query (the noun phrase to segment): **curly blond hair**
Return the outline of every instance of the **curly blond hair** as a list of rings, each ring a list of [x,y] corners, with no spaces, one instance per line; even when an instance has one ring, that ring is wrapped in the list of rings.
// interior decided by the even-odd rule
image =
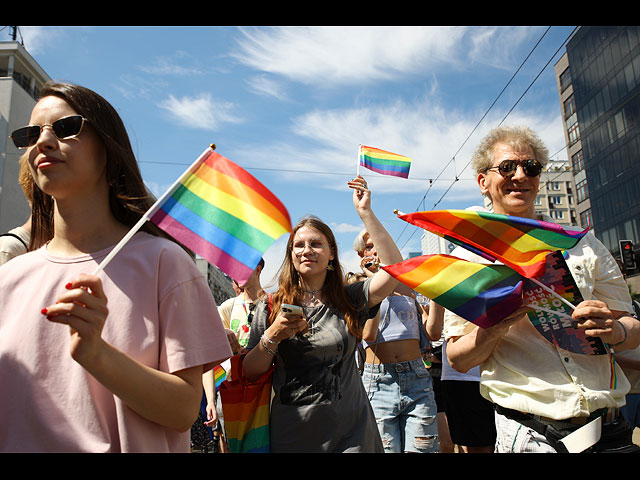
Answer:
[[[494,159],[493,155],[493,151],[496,144],[506,144],[518,151],[530,146],[533,150],[536,160],[546,167],[549,157],[549,151],[541,140],[530,128],[523,126],[504,126],[495,128],[491,131],[483,138],[472,156],[472,166],[476,173],[485,173],[493,164]]]

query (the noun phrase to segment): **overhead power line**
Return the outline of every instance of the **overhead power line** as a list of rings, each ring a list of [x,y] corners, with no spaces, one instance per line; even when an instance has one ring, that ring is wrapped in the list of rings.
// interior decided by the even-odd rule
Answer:
[[[465,140],[450,161],[447,163],[438,177],[440,176],[452,161],[455,161],[455,157],[460,151],[479,126],[513,80],[520,70],[536,49],[542,40],[552,27],[548,27],[544,32],[507,83]],[[512,112],[532,86],[544,71],[573,34],[575,28],[561,44],[551,57],[514,104],[498,125],[499,127]],[[434,209],[443,199],[457,181],[459,181],[459,177],[472,162],[469,160],[459,174],[456,174],[452,182],[439,199],[433,206]],[[433,185],[431,184],[422,199],[419,203],[417,209],[423,204],[427,196]],[[418,229],[416,228],[400,248],[403,249]],[[409,225],[407,223],[399,234],[397,244]]]

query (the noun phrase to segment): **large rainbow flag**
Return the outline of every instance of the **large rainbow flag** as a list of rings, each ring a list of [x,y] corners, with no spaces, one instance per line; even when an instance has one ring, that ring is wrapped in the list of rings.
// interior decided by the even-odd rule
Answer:
[[[181,243],[213,264],[241,284],[247,280],[268,248],[282,235],[291,231],[291,223],[287,209],[269,190],[250,174],[209,147],[182,176],[165,196],[166,198],[150,219],[155,224]]]
[[[408,178],[411,162],[411,158],[400,155],[372,147],[361,145],[359,151],[360,165],[381,174]]]
[[[483,252],[485,258],[492,257],[509,266],[527,278],[535,278],[544,272],[546,255],[554,251],[571,249],[589,230],[579,231],[566,230],[554,223],[494,213],[468,210],[439,210],[397,215],[401,219],[462,245],[466,244],[471,247],[470,250],[477,249]]]
[[[235,355],[231,357],[231,380],[225,380],[221,385],[219,391],[221,396],[227,442],[231,453],[268,453],[270,449],[270,430],[269,426],[272,379],[274,365],[256,381],[250,382],[244,375],[242,368],[242,362],[243,356]]]
[[[522,305],[523,277],[507,266],[479,264],[448,255],[422,255],[395,264],[382,267],[385,271],[410,288],[422,294],[463,318],[483,328],[488,328],[500,322]]]

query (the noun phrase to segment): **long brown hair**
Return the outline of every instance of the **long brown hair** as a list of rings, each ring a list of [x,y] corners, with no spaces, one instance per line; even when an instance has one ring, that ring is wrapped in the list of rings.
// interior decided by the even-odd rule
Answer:
[[[115,109],[100,95],[85,87],[64,83],[52,83],[44,86],[40,93],[40,98],[54,96],[63,100],[76,112],[86,118],[90,127],[94,129],[104,146],[107,159],[106,176],[109,187],[109,201],[111,212],[118,221],[126,226],[133,227],[142,216],[153,204],[154,198],[144,184],[125,126]],[[45,193],[34,183],[33,188],[31,250],[39,248],[53,237],[54,199]],[[168,238],[171,238],[148,221],[140,230]]]
[[[278,290],[273,296],[273,307],[270,314],[271,323],[279,313],[280,305],[284,303],[291,304],[300,304],[304,294],[303,290],[300,285],[300,278],[292,260],[292,248],[295,235],[300,228],[307,226],[316,230],[325,236],[334,255],[332,263],[332,269],[328,269],[322,291],[323,296],[326,302],[340,311],[344,316],[349,332],[358,339],[362,336],[358,321],[358,311],[348,298],[344,288],[344,275],[338,259],[338,250],[334,235],[330,228],[318,218],[314,216],[308,216],[301,219],[293,229],[288,240],[284,259],[279,271]]]

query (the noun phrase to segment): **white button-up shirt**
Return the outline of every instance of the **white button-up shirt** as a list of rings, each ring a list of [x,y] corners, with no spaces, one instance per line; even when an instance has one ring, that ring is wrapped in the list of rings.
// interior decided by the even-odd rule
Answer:
[[[585,416],[600,408],[620,407],[625,404],[625,396],[631,387],[620,366],[615,363],[616,386],[612,387],[612,374],[611,355],[589,355],[573,353],[560,348],[545,339],[529,321],[520,321],[513,325],[504,336],[488,359],[480,365],[481,375],[480,391],[483,396],[492,402],[511,409],[557,419]],[[567,264],[584,299],[595,299],[605,302],[611,310],[633,312],[631,300],[627,286],[614,259],[604,246],[590,231],[576,246],[568,251]],[[473,324],[447,310],[445,314],[444,334],[446,338],[465,335],[475,328]],[[488,262],[458,246],[451,255],[480,263]]]

